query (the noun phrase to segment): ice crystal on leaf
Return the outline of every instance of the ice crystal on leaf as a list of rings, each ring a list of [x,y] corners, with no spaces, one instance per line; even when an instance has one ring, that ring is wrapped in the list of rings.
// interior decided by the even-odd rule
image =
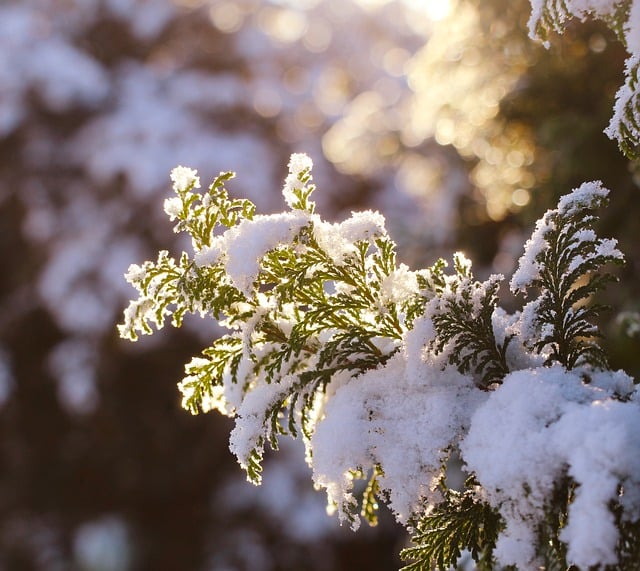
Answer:
[[[196,170],[182,166],[178,166],[172,170],[170,177],[173,183],[173,187],[176,192],[185,192],[193,188],[200,188],[200,181]]]

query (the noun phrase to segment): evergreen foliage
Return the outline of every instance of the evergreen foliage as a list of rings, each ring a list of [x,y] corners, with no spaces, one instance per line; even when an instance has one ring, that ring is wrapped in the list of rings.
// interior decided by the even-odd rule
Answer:
[[[436,299],[434,305],[438,308],[430,315],[437,333],[433,346],[436,353],[444,351],[447,345],[448,362],[457,367],[462,374],[473,372],[478,377],[476,382],[479,387],[486,388],[495,382],[499,382],[508,372],[506,360],[506,350],[513,336],[507,335],[501,344],[496,343],[492,317],[498,301],[497,291],[504,276],[497,275],[482,283],[473,280],[470,262],[459,253],[454,256],[455,279],[450,282],[448,290],[444,290]]]
[[[525,262],[513,278],[511,284],[513,291],[526,291],[530,288],[537,289],[538,295],[522,313],[528,319],[531,315],[531,323],[523,324],[526,330],[535,329],[534,339],[529,345],[538,352],[545,354],[548,363],[559,362],[568,369],[586,363],[606,368],[606,357],[601,347],[593,342],[600,335],[593,323],[603,308],[600,304],[587,302],[615,277],[602,269],[608,264],[621,264],[622,258],[614,240],[597,238],[592,228],[596,218],[591,211],[604,205],[606,201],[607,191],[597,185],[594,192],[586,192],[586,184],[571,195],[562,199],[557,209],[548,211],[538,223],[533,237],[525,247]]]
[[[535,34],[542,39],[548,40],[550,31],[561,33],[567,21],[576,16],[593,15],[601,17],[615,32],[621,41],[625,41],[625,24],[628,20],[631,7],[631,0],[620,0],[607,4],[607,12],[598,12],[598,2],[578,4],[569,0],[544,0],[539,4],[538,11],[532,17]]]
[[[413,546],[403,549],[400,556],[405,560],[413,560],[401,571],[431,571],[434,567],[441,571],[445,571],[456,565],[464,549],[469,551],[479,570],[489,570],[493,568],[492,552],[496,542],[501,523],[499,514],[487,504],[479,500],[473,488],[477,483],[471,478],[465,482],[465,490],[461,492],[448,488],[444,482],[440,483],[445,500],[428,513],[421,517],[412,536]]]
[[[176,197],[165,202],[167,214],[178,221],[174,230],[191,235],[194,254],[181,253],[177,262],[163,251],[156,262],[131,267],[127,278],[141,293],[126,311],[120,334],[132,340],[162,326],[169,315],[177,327],[187,311],[213,317],[230,330],[186,365],[182,383],[183,406],[193,413],[215,409],[237,419],[230,443],[250,481],[260,484],[264,444],[277,448],[279,435],[303,436],[313,465],[315,431],[332,396],[343,384],[373,371],[384,371],[393,359],[407,358],[407,367],[426,367],[425,354],[445,376],[454,367],[460,375],[470,377],[479,393],[491,393],[512,371],[536,365],[535,353],[543,354],[546,367],[558,362],[565,368],[606,368],[605,356],[595,340],[599,335],[594,321],[602,307],[589,301],[611,278],[603,266],[623,260],[613,241],[596,237],[592,210],[604,205],[607,192],[599,183],[587,183],[563,199],[539,221],[511,283],[512,288],[538,292],[521,313],[508,317],[499,307],[499,288],[505,278],[496,275],[481,283],[474,279],[470,262],[461,254],[454,255],[453,274],[446,273],[447,264],[440,259],[430,268],[416,272],[396,263],[394,243],[386,233],[381,215],[372,212],[360,213],[339,224],[329,224],[314,213],[310,167],[299,157],[293,156],[284,193],[291,211],[269,216],[257,215],[251,202],[229,198],[223,185],[232,175],[220,175],[202,196],[191,192],[200,185],[195,172],[180,166],[173,174]],[[497,507],[481,498],[482,481],[471,478],[462,493],[446,487],[443,470],[437,488],[440,501],[423,503],[410,517],[416,523],[412,546],[403,551],[403,558],[415,560],[404,569],[448,568],[468,549],[479,568],[491,568],[496,541],[504,525]],[[547,563],[563,561],[566,549],[561,539],[569,501],[555,496],[546,502],[538,550]],[[384,464],[378,461],[371,472],[361,502],[362,516],[374,526],[378,500],[389,496],[400,483],[391,481]],[[358,501],[348,494],[338,502],[342,517],[356,526]],[[418,364],[408,358],[409,337],[426,326],[425,333]],[[358,463],[349,470],[351,479],[366,477],[366,466]],[[464,433],[450,437],[453,448]],[[561,484],[556,493],[567,493],[568,484]],[[619,541],[628,549],[630,534]],[[255,258],[236,259],[242,251]]]
[[[222,173],[203,195],[193,191],[201,185],[195,171],[180,166],[171,173],[176,196],[165,201],[165,211],[191,239],[193,250],[175,259],[163,250],[155,263],[131,266],[126,278],[140,293],[127,309],[119,333],[132,341],[163,326],[168,316],[179,327],[186,312],[214,318],[229,331],[187,364],[180,386],[184,407],[195,414],[215,409],[236,419],[230,445],[251,482],[260,484],[265,444],[277,449],[279,436],[302,437],[317,486],[326,488],[330,505],[356,529],[360,516],[375,526],[378,501],[387,501],[397,517],[413,533],[411,546],[402,551],[406,571],[450,568],[466,550],[480,569],[506,568],[587,569],[592,568],[633,569],[638,550],[640,499],[640,399],[631,378],[621,371],[609,371],[605,353],[598,343],[597,319],[604,308],[592,299],[614,278],[608,268],[623,261],[615,240],[597,237],[595,210],[605,205],[608,192],[599,182],[585,183],[563,198],[539,220],[510,283],[512,292],[524,292],[529,300],[520,312],[509,314],[500,307],[501,274],[477,282],[466,257],[456,253],[451,274],[444,259],[416,272],[396,262],[395,246],[378,212],[355,213],[342,223],[327,223],[315,211],[310,158],[296,153],[291,159],[283,191],[288,211],[260,216],[248,200],[230,199],[224,185],[234,175]],[[531,25],[538,34],[560,29],[569,15],[586,15],[566,1],[536,3]],[[445,463],[452,455],[460,455],[470,476],[461,492],[447,485]],[[612,18],[622,35],[632,4],[619,2],[612,11],[595,12],[599,17]],[[368,480],[360,501],[352,494],[354,478]],[[624,144],[634,145],[632,132]]]
[[[255,434],[250,447],[240,459],[252,482],[260,482],[260,462],[265,439],[276,449],[278,434],[311,435],[316,397],[325,390],[332,377],[346,371],[351,376],[383,364],[393,354],[404,330],[404,310],[411,300],[401,292],[398,300],[386,289],[393,273],[407,271],[396,266],[394,246],[376,215],[355,216],[342,225],[346,233],[362,233],[353,241],[330,245],[338,249],[332,253],[318,243],[319,225],[323,234],[335,228],[313,216],[314,204],[308,200],[311,179],[308,169],[296,174],[295,199],[291,201],[293,217],[283,221],[288,234],[290,222],[298,225],[287,243],[277,243],[265,251],[247,290],[238,286],[238,278],[225,271],[225,255],[209,266],[197,261],[209,253],[216,240],[234,237],[239,244],[248,237],[238,231],[251,231],[255,207],[247,200],[230,200],[223,185],[233,174],[221,174],[202,197],[191,192],[197,183],[194,177],[182,186],[174,184],[179,202],[167,201],[165,207],[177,220],[175,231],[190,234],[196,256],[181,253],[178,263],[163,250],[155,262],[131,267],[127,278],[142,294],[125,312],[125,322],[120,328],[122,335],[134,341],[138,333],[152,333],[150,322],[161,328],[167,315],[172,315],[172,325],[179,327],[186,312],[211,315],[234,331],[222,337],[186,366],[186,376],[180,386],[183,393],[183,406],[194,413],[215,408],[233,416],[236,408],[221,397],[218,390],[228,383],[242,393],[252,389],[252,377],[261,377],[272,388],[263,416],[264,434]],[[261,217],[258,229],[267,231],[283,222],[278,218]],[[228,229],[227,234],[215,235],[221,225]],[[289,421],[281,423],[284,414]]]
[[[624,86],[619,90],[615,116],[606,132],[609,136],[617,138],[621,150],[628,158],[636,160],[640,158],[640,85],[639,81],[640,67],[640,56],[636,55],[628,59],[626,65],[626,81]]]

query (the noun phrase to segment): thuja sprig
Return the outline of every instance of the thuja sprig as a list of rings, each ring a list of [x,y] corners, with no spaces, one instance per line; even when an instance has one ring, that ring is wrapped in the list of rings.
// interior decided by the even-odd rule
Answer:
[[[433,350],[437,353],[446,352],[449,363],[456,366],[462,374],[473,373],[477,378],[477,385],[481,388],[487,388],[494,383],[499,382],[509,371],[506,360],[506,350],[513,336],[507,335],[502,343],[496,340],[493,323],[493,315],[498,303],[497,291],[504,276],[498,275],[492,276],[484,282],[475,281],[471,269],[471,263],[461,254],[455,254],[454,259],[455,275],[440,280],[447,285],[439,289],[428,310],[437,334],[432,343]],[[440,264],[441,271],[445,265]]]
[[[631,520],[625,512],[619,502],[615,502],[612,509],[617,525],[620,530],[620,536],[618,541],[617,550],[619,557],[619,562],[616,568],[623,569],[637,569],[640,561],[640,519],[635,520]],[[609,571],[615,571],[613,566],[609,566],[605,569]],[[621,488],[621,497],[625,493]]]
[[[162,328],[167,317],[172,316],[171,324],[179,328],[185,313],[211,314],[218,319],[227,308],[246,299],[231,281],[220,264],[203,267],[198,266],[187,253],[183,252],[177,261],[164,250],[159,253],[156,263],[146,261],[143,265],[132,264],[125,278],[139,291],[139,298],[131,302],[125,313],[124,322],[118,327],[122,337],[135,341],[140,333],[150,335],[153,331],[151,323],[158,329]],[[164,208],[171,221],[177,220],[173,232],[188,232],[196,252],[210,246],[216,227],[223,226],[229,228],[235,226],[240,219],[252,219],[256,207],[247,199],[230,199],[223,185],[235,175],[230,172],[219,174],[204,195],[193,191],[201,186],[195,170],[178,166],[171,174],[175,196],[164,201]]]
[[[613,116],[610,123],[605,132],[611,138],[617,138],[620,150],[627,158],[633,160],[640,158],[640,77],[640,58],[637,54],[628,58],[625,66],[626,76],[624,86],[619,90]]]
[[[128,277],[141,295],[128,309],[120,333],[134,340],[138,332],[152,333],[150,322],[160,328],[169,314],[177,326],[188,311],[214,317],[230,330],[185,367],[185,376],[180,385],[184,407],[193,413],[214,409],[237,418],[238,429],[232,433],[232,446],[252,482],[260,482],[262,450],[266,442],[275,448],[279,434],[313,436],[318,398],[337,375],[352,377],[383,365],[396,352],[407,329],[406,315],[419,296],[418,278],[404,266],[396,264],[395,245],[386,234],[383,218],[375,212],[355,213],[341,224],[329,224],[313,213],[311,162],[305,155],[293,155],[283,194],[291,211],[273,215],[257,215],[251,202],[230,198],[224,186],[233,174],[221,174],[203,195],[194,191],[201,186],[194,170],[179,166],[172,174],[175,196],[165,201],[165,209],[171,220],[177,220],[175,232],[186,232],[192,237],[193,255],[183,253],[177,262],[163,251],[157,262],[131,267]]]
[[[194,191],[200,186],[194,171],[181,167],[172,173],[175,196],[164,203],[175,230],[190,234],[193,250],[175,259],[163,250],[155,261],[131,266],[126,277],[140,293],[127,309],[120,334],[133,340],[163,326],[168,317],[178,327],[187,311],[214,318],[229,331],[187,364],[180,386],[183,406],[194,414],[215,409],[236,419],[230,445],[251,482],[261,482],[264,447],[277,448],[280,435],[301,435],[311,462],[319,457],[315,445],[324,438],[316,427],[329,423],[331,402],[352,381],[351,388],[379,383],[386,371],[409,394],[442,395],[441,381],[457,383],[456,396],[476,403],[481,391],[494,391],[510,372],[506,352],[517,335],[510,361],[514,367],[540,361],[527,348],[567,367],[604,364],[604,355],[594,341],[598,333],[593,321],[601,307],[587,302],[612,278],[602,267],[623,260],[614,241],[596,237],[592,211],[605,202],[607,192],[597,183],[586,184],[564,198],[539,221],[510,286],[535,296],[518,316],[507,316],[497,305],[502,276],[493,276],[482,282],[474,279],[470,262],[461,253],[454,256],[452,273],[442,259],[427,269],[414,272],[396,261],[395,245],[386,232],[383,218],[376,212],[353,213],[346,221],[331,225],[314,213],[310,159],[299,156],[292,160],[284,191],[288,212],[259,216],[250,202],[230,198],[224,186],[231,174],[220,175],[203,195]],[[408,571],[443,569],[455,565],[463,550],[468,549],[480,569],[491,569],[494,548],[504,520],[484,501],[480,482],[470,480],[462,493],[449,489],[442,479],[438,494],[407,499],[414,545],[403,552]],[[342,486],[343,492],[329,495],[345,519],[356,525],[359,514],[374,525],[379,497],[392,499],[399,483],[386,454],[372,458],[365,427],[362,437],[366,451],[353,466],[329,467],[330,485]],[[565,500],[556,511],[544,514],[547,526],[540,530],[547,563],[563,566],[564,546],[557,541],[568,506]],[[346,475],[368,480],[360,502],[341,479]],[[455,447],[464,435],[466,420],[459,420],[445,440]],[[630,527],[620,551],[630,552],[638,529]],[[431,468],[426,467],[424,485],[434,480]],[[422,482],[413,482],[409,488],[424,489]],[[435,363],[444,363],[441,379]]]
[[[548,39],[549,32],[562,32],[566,22],[574,17],[574,6],[569,7],[566,0],[545,0],[536,3],[540,5],[533,15],[530,24],[536,37],[544,40]],[[631,0],[619,0],[606,7],[612,12],[599,15],[616,34],[621,41],[625,42],[625,24],[628,20],[631,7]],[[586,4],[584,8],[582,6],[577,10],[590,11]]]
[[[224,184],[235,176],[234,172],[224,172],[214,179],[207,192],[203,194],[191,191],[201,186],[195,170],[184,167],[178,167],[172,172],[173,186],[176,196],[166,199],[164,205],[165,212],[169,215],[170,220],[177,220],[173,232],[187,232],[191,237],[196,251],[210,245],[216,228],[221,225],[230,228],[236,225],[240,219],[252,219],[255,212],[255,205],[247,199],[230,199]]]
[[[370,237],[349,244],[348,252],[340,257],[330,254],[325,246],[320,245],[315,232],[322,221],[317,220],[300,230],[290,245],[282,244],[264,255],[255,285],[270,309],[257,324],[247,346],[247,356],[252,364],[251,374],[269,384],[282,384],[282,390],[275,390],[264,417],[271,446],[277,445],[272,436],[286,431],[276,426],[280,418],[287,418],[287,431],[295,436],[300,428],[305,438],[311,438],[315,418],[314,409],[318,395],[323,393],[336,375],[345,374],[353,376],[384,364],[397,349],[397,344],[403,332],[399,310],[393,301],[382,300],[383,282],[393,270],[395,255],[387,237],[373,233]],[[250,458],[257,459],[265,439],[258,438],[250,454]]]
[[[384,473],[380,465],[375,465],[368,473],[360,468],[355,470],[350,471],[350,477],[354,480],[366,480],[366,485],[361,495],[360,508],[360,516],[372,527],[378,526],[378,516],[379,508],[378,497],[380,493],[380,478]],[[355,520],[358,507],[358,499],[354,496],[352,500],[343,506],[347,519],[351,524]]]
[[[532,237],[527,241],[519,268],[511,280],[512,291],[538,295],[523,309],[521,321],[522,340],[547,358],[547,363],[558,362],[569,369],[583,363],[606,368],[606,357],[603,350],[594,340],[601,336],[594,320],[605,307],[588,301],[609,282],[616,280],[615,276],[603,268],[609,264],[622,264],[623,258],[614,240],[598,238],[593,228],[596,218],[593,211],[606,203],[608,191],[598,182],[586,183],[560,200],[558,208],[548,211],[538,222]]]
[[[614,113],[605,132],[612,139],[617,140],[620,149],[627,158],[633,160],[640,156],[640,98],[638,76],[640,68],[640,57],[634,37],[637,33],[632,22],[636,16],[632,11],[632,0],[620,0],[609,2],[578,2],[567,0],[532,0],[532,14],[528,24],[531,37],[541,39],[547,43],[551,32],[562,32],[568,22],[575,17],[585,19],[593,17],[602,19],[617,36],[630,53],[625,65],[625,83],[618,90],[614,107]]]
[[[488,571],[493,568],[492,554],[502,523],[499,513],[490,506],[477,498],[474,488],[477,484],[472,477],[465,482],[465,489],[460,492],[449,488],[443,480],[439,484],[445,499],[418,520],[411,541],[413,545],[401,551],[401,558],[405,561],[412,561],[400,571],[431,571],[435,569],[446,571],[457,564],[464,549],[469,551],[478,568]]]

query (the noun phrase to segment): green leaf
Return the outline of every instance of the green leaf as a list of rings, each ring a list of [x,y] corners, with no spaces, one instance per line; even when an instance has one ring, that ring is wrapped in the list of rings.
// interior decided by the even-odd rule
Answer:
[[[502,276],[493,276],[484,282],[474,282],[470,264],[460,256],[456,256],[454,260],[456,275],[450,282],[449,289],[441,291],[434,301],[430,315],[437,334],[431,345],[434,351],[440,353],[446,350],[449,363],[456,366],[462,374],[472,373],[477,376],[477,385],[484,390],[494,383],[499,383],[509,371],[506,361],[506,351],[512,337],[508,335],[501,344],[496,341],[493,324],[493,314],[498,302],[497,292],[502,280]]]
[[[586,364],[601,368],[607,368],[606,354],[596,342],[601,335],[595,323],[597,318],[606,307],[592,302],[592,298],[610,282],[617,279],[604,268],[609,265],[622,263],[622,256],[615,248],[615,242],[598,238],[593,228],[597,219],[592,213],[594,209],[606,204],[606,192],[596,183],[587,183],[560,201],[565,206],[547,212],[543,220],[541,237],[542,245],[534,256],[539,268],[539,277],[533,280],[529,285],[537,289],[535,325],[538,331],[538,337],[528,342],[536,351],[547,355],[547,365],[557,361],[569,369]]]
[[[413,545],[402,550],[400,555],[404,561],[413,560],[409,565],[403,567],[401,571],[431,571],[435,568],[441,571],[446,571],[456,564],[465,549],[469,551],[474,561],[487,565],[492,562],[492,554],[501,526],[501,519],[498,513],[487,504],[478,500],[472,488],[473,480],[467,480],[465,492],[458,492],[450,489],[441,483],[445,499],[432,510],[420,518],[411,539]]]

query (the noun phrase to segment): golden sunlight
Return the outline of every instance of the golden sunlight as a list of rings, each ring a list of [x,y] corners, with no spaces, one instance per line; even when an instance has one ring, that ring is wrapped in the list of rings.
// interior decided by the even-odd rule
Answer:
[[[453,5],[452,0],[402,0],[409,6],[417,11],[423,11],[432,21],[439,21],[444,19],[450,15],[453,9]]]
[[[411,9],[418,13],[425,14],[431,21],[439,21],[447,17],[452,12],[452,0],[399,0],[404,4]],[[370,8],[374,9],[389,3],[394,0],[357,0],[359,4],[366,8]]]

